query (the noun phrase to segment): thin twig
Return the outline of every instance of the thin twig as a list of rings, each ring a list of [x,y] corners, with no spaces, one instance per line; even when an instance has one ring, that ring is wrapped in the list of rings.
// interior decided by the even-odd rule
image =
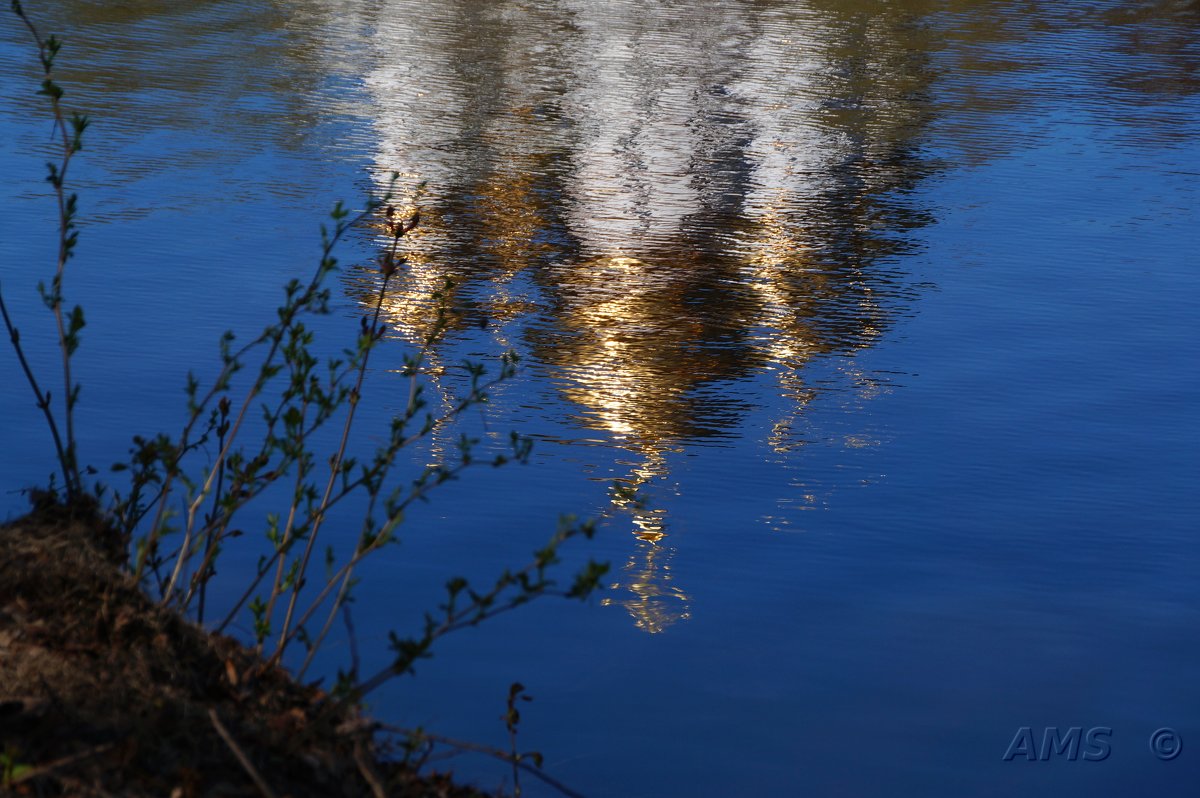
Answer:
[[[362,776],[369,786],[375,798],[387,798],[387,794],[383,784],[371,763],[365,754],[361,743],[355,743],[353,754],[355,762]]]
[[[218,470],[223,467],[248,411],[269,380],[274,359],[280,348],[287,331],[296,318],[319,297],[320,286],[331,269],[331,253],[347,231],[375,212],[377,205],[373,200],[366,210],[347,222],[338,222],[332,235],[324,239],[320,264],[308,283],[296,298],[288,297],[288,302],[281,310],[279,324],[271,327],[244,346],[231,358],[217,381],[201,403],[197,405],[181,436],[181,442],[185,443],[192,427],[200,416],[202,409],[215,393],[224,376],[232,373],[232,366],[258,344],[269,344],[267,352],[259,368],[259,375],[244,398],[224,444],[195,498],[187,506],[186,523],[184,527],[184,540],[176,564],[161,600],[164,606],[168,603],[187,554],[194,531],[196,512],[211,490]],[[157,515],[151,527],[147,540],[154,543],[162,535],[170,483],[180,460],[176,459],[167,473]],[[135,575],[140,578],[143,564],[139,562]],[[385,195],[382,201],[386,202],[390,195]]]
[[[415,737],[466,751],[484,754],[508,763],[512,761],[512,755],[501,749],[417,730],[413,730],[381,723],[378,728],[411,737]],[[546,774],[540,769],[518,761],[516,767],[532,775],[560,792],[568,798],[584,798],[583,795],[571,789],[556,779]]]
[[[54,778],[65,787],[73,788],[74,792],[68,794],[85,795],[92,795],[98,798],[118,798],[94,783],[94,780],[84,780],[60,774]]]
[[[215,729],[260,791],[267,798],[276,798],[275,794],[259,773],[222,723],[219,718],[215,708],[209,708],[209,717]]]
[[[115,744],[107,743],[31,768],[12,778],[9,783],[15,784],[41,777],[75,762],[92,757],[105,752],[113,748]]]
[[[43,393],[27,360],[20,342],[20,333],[11,320],[4,301],[2,291],[0,291],[0,310],[11,341],[23,371],[36,397],[36,403],[46,417],[53,439],[56,452],[60,465],[64,470],[64,481],[69,479],[65,474],[67,463],[66,456],[56,421],[50,406],[50,398],[48,393]]]
[[[296,582],[289,600],[280,632],[279,642],[272,658],[275,663],[281,661],[289,639],[289,628],[292,621],[314,547],[331,498],[333,494],[345,455],[365,379],[370,354],[378,340],[379,320],[391,273],[385,271],[371,323],[366,334],[368,338],[358,366],[356,381],[350,393],[349,405],[338,448],[330,463],[330,475],[309,532],[296,577]]]
[[[199,625],[203,624],[206,605],[207,585],[209,580],[208,573],[216,553],[217,534],[210,526],[217,517],[219,508],[225,469],[221,469],[216,488],[213,494],[212,506],[204,535],[205,539],[204,559],[197,573],[200,580],[196,620]],[[223,426],[218,426],[218,446],[223,447],[225,433],[228,429]],[[194,589],[190,589],[182,604],[186,609]],[[222,417],[222,424],[227,421]]]
[[[275,551],[279,554],[275,577],[263,617],[269,619],[274,616],[275,605],[280,595],[285,573],[285,554],[291,546],[294,533],[297,513],[308,473],[312,470],[312,466],[307,464],[303,458],[297,458],[297,473],[287,520]],[[301,425],[307,415],[309,403],[307,399],[302,403],[301,414]],[[257,644],[257,652],[262,654],[263,640]],[[305,439],[301,438],[299,442],[302,446]],[[255,587],[259,580],[255,579],[254,583]]]
[[[517,726],[519,719],[519,714],[516,708],[516,702],[524,688],[520,683],[514,683],[511,687],[508,695],[506,707],[505,723],[509,733],[510,746],[509,751],[511,756],[514,798],[520,798],[521,790],[518,765],[520,761],[520,757],[517,747]]]
[[[344,622],[346,626],[351,657],[351,677],[356,680],[360,671],[360,659],[357,640],[356,630],[352,619],[350,605],[345,603],[342,608]]]
[[[37,46],[44,76],[42,93],[49,98],[54,119],[54,130],[61,135],[62,154],[58,166],[50,164],[51,174],[50,180],[55,190],[59,219],[57,265],[50,292],[50,308],[55,318],[64,379],[65,447],[58,439],[57,427],[52,423],[52,430],[55,436],[68,500],[72,503],[82,494],[82,479],[78,467],[73,410],[77,395],[72,380],[70,364],[72,352],[71,339],[78,331],[72,320],[72,332],[68,334],[62,308],[62,285],[65,268],[75,241],[72,234],[75,197],[67,198],[65,184],[71,160],[78,148],[79,138],[87,124],[86,118],[75,116],[76,136],[74,144],[69,133],[60,99],[63,93],[54,83],[53,64],[57,49],[53,35],[45,40],[32,20],[27,16],[19,0],[13,0],[11,8],[25,25]],[[49,412],[49,393],[38,394],[39,404],[45,400],[44,411]]]

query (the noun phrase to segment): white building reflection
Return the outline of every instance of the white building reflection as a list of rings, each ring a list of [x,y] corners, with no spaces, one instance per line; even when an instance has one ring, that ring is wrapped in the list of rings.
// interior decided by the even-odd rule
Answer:
[[[587,426],[600,429],[647,464],[661,464],[678,441],[720,433],[738,424],[739,400],[717,398],[713,387],[768,368],[794,405],[779,420],[769,443],[782,453],[797,445],[788,432],[814,393],[803,381],[804,364],[819,354],[870,346],[887,323],[876,280],[868,273],[877,229],[890,224],[875,198],[904,178],[901,153],[920,122],[921,105],[912,101],[912,56],[903,42],[901,12],[861,13],[842,3],[648,2],[447,2],[432,6],[412,0],[385,0],[360,15],[371,65],[363,78],[376,130],[378,174],[400,173],[402,200],[427,181],[422,228],[405,244],[409,271],[384,308],[397,334],[419,342],[439,302],[450,308],[457,326],[487,322],[499,346],[514,344],[531,351]],[[663,519],[649,518],[660,530],[650,535],[634,524],[645,554],[625,570],[630,608],[649,632],[688,612],[682,590],[653,588],[658,573],[665,584]],[[531,318],[539,323],[521,333],[508,322]],[[436,388],[440,363],[434,351],[431,371]]]

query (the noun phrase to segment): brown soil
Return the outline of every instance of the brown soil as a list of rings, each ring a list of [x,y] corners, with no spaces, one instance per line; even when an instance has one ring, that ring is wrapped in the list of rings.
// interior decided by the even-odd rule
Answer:
[[[446,776],[417,777],[385,758],[367,723],[316,688],[296,683],[284,670],[270,667],[234,639],[209,633],[151,601],[120,568],[124,547],[105,537],[101,523],[72,520],[62,508],[47,507],[0,528],[0,794],[43,796],[294,796],[476,796],[480,793],[454,785]]]

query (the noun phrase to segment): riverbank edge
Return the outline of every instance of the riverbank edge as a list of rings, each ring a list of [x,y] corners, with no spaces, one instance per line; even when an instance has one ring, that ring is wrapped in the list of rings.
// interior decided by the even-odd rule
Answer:
[[[96,516],[44,502],[30,514],[0,525],[0,792],[6,794],[94,796],[294,796],[439,796],[475,798],[484,794],[454,783],[447,774],[419,776],[398,765],[375,734],[371,722],[315,686],[300,684],[286,670],[271,666],[234,638],[209,632],[151,600],[122,568],[126,549]]]

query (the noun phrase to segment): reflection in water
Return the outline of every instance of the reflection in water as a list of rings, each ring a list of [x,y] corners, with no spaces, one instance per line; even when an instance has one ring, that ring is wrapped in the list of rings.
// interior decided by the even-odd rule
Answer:
[[[639,540],[623,569],[622,581],[612,587],[622,588],[629,594],[621,598],[604,598],[601,603],[605,606],[619,605],[625,608],[632,616],[637,627],[645,632],[653,634],[664,630],[671,625],[690,616],[687,603],[689,598],[683,591],[674,586],[670,562],[676,551],[671,547]]]
[[[660,632],[675,622],[689,617],[689,596],[673,584],[671,565],[676,550],[663,542],[667,534],[665,511],[648,505],[639,489],[667,476],[668,470],[663,452],[652,450],[646,453],[647,462],[632,466],[630,478],[618,482],[612,494],[613,509],[626,512],[630,517],[637,542],[624,569],[624,581],[611,584],[614,590],[622,588],[629,594],[618,598],[604,598],[601,602],[603,606],[621,605],[632,615],[638,628],[649,633]]]
[[[923,37],[910,14],[813,3],[699,4],[685,9],[667,3],[449,3],[436,8],[395,0],[371,13],[375,59],[365,82],[377,105],[378,167],[430,185],[421,233],[408,242],[409,278],[389,297],[385,309],[398,336],[418,340],[440,301],[451,307],[459,337],[486,323],[499,343],[525,348],[571,406],[575,423],[597,429],[637,457],[626,483],[648,487],[669,474],[668,455],[682,443],[715,442],[732,435],[758,398],[744,386],[769,373],[790,404],[773,428],[769,445],[783,453],[803,443],[797,421],[818,392],[803,379],[806,365],[817,355],[847,356],[878,341],[908,300],[903,274],[887,267],[887,258],[905,248],[904,232],[927,221],[901,198],[922,174],[914,142],[926,122],[929,69],[914,44]],[[628,507],[638,544],[620,584],[632,595],[620,600],[645,631],[656,632],[687,614],[687,597],[672,581],[666,521],[660,513]],[[433,352],[435,386],[444,357]],[[845,445],[862,446],[863,437],[847,436]]]
[[[1171,714],[1200,655],[1188,643],[1197,597],[1190,403],[1197,389],[1186,321],[1194,317],[1200,70],[1200,4],[1194,0],[696,0],[521,0],[210,2],[60,0],[35,4],[45,30],[66,33],[63,83],[97,122],[80,166],[86,245],[71,284],[89,308],[84,408],[96,422],[95,463],[125,448],[108,426],[175,424],[180,360],[211,364],[213,339],[228,325],[258,331],[263,308],[238,300],[270,295],[295,261],[312,262],[316,212],[359,192],[346,183],[367,169],[403,172],[408,200],[429,180],[406,282],[388,296],[393,334],[418,341],[446,278],[454,328],[431,356],[430,378],[443,396],[460,387],[452,364],[518,347],[527,375],[494,398],[515,427],[566,444],[536,484],[572,489],[580,471],[645,492],[646,506],[615,493],[606,515],[632,534],[618,537],[608,619],[655,634],[703,612],[690,631],[643,644],[599,627],[605,656],[587,657],[588,629],[507,656],[511,628],[484,632],[473,652],[428,675],[448,688],[435,699],[408,692],[400,701],[470,740],[494,734],[492,717],[462,724],[511,662],[595,720],[590,731],[567,718],[564,780],[622,794],[673,794],[694,785],[694,752],[712,728],[751,728],[729,749],[734,768],[705,767],[703,793],[783,794],[795,788],[795,725],[798,712],[815,728],[873,730],[901,740],[856,779],[857,750],[804,737],[810,793],[871,794],[883,778],[901,795],[1031,792],[1012,770],[981,772],[995,745],[977,734],[937,735],[970,714],[1001,730],[1018,714],[1112,715],[1146,726]],[[572,499],[509,496],[507,474],[495,486],[475,486],[453,528],[378,588],[360,623],[369,636],[391,627],[447,559],[475,571],[526,529],[507,509],[575,506]],[[16,158],[45,146],[48,131],[24,32],[0,23],[0,117],[10,147],[0,154],[9,195],[45,192],[40,165]],[[43,201],[28,213],[10,206],[0,265],[21,285],[28,256],[47,243]],[[928,368],[917,400],[880,402],[897,378],[877,369]],[[8,482],[45,448],[10,424]],[[936,274],[948,291],[920,308],[928,323],[902,329],[919,285]],[[845,500],[849,486],[903,462],[906,473]],[[1147,651],[1171,678],[1141,691]],[[26,393],[11,390],[0,416],[28,418]],[[948,754],[937,769],[915,767],[935,739]],[[817,531],[783,540],[750,527],[761,518],[770,528]],[[365,268],[350,276],[352,297],[375,277]],[[387,409],[364,406],[364,438]],[[1106,663],[1082,685],[1071,665]],[[931,257],[905,258],[917,238],[931,242]],[[154,388],[134,412],[129,390]],[[1117,778],[1145,782],[1134,761]],[[727,646],[695,646],[710,631]],[[943,163],[948,179],[920,182]],[[596,776],[616,760],[624,774]]]
[[[452,3],[433,10],[396,0],[363,14],[374,53],[364,83],[373,100],[379,170],[431,182],[423,230],[408,243],[409,279],[390,296],[386,308],[397,335],[416,341],[431,320],[440,291],[453,311],[455,334],[431,357],[437,389],[452,352],[484,324],[499,347],[518,346],[565,400],[568,423],[599,431],[634,456],[624,481],[650,489],[669,478],[671,455],[687,445],[718,445],[741,434],[742,419],[765,407],[776,415],[765,442],[781,457],[814,440],[807,407],[833,387],[859,403],[887,389],[887,379],[855,368],[849,358],[883,338],[914,296],[896,257],[911,250],[911,232],[931,219],[906,198],[933,167],[921,151],[926,131],[935,123],[965,161],[993,158],[995,117],[1014,116],[1012,147],[1037,135],[1031,82],[1013,76],[1048,66],[1009,58],[1014,43],[1052,48],[1060,35],[1109,37],[1123,54],[1119,69],[1097,61],[1056,63],[1062,96],[1076,102],[1095,102],[1077,93],[1099,73],[1119,94],[1104,101],[1171,134],[1170,111],[1157,105],[1163,93],[1190,92],[1195,57],[1178,45],[1179,19],[1160,27],[1151,11],[1111,10],[1097,27],[1065,7],[1033,15],[990,1],[877,6],[835,1],[694,4],[685,11],[665,3]],[[646,607],[685,603],[667,588],[659,550],[669,537],[665,518],[629,514],[641,554],[623,580],[643,629],[664,628]],[[825,506],[824,488],[799,479],[780,509]],[[985,95],[980,81],[945,83],[935,92],[935,76],[944,70],[989,76]],[[838,386],[812,376],[815,359],[838,358]],[[848,449],[877,446],[874,434],[850,431],[836,437]],[[1139,64],[1171,79],[1144,85],[1132,79]],[[1170,4],[1168,17],[1194,16],[1194,6]]]
[[[207,203],[250,203],[263,192],[290,197],[304,194],[304,184],[287,169],[247,169],[247,153],[257,157],[265,150],[294,151],[313,136],[322,114],[337,114],[339,104],[325,90],[345,79],[355,41],[320,4],[273,4],[226,2],[180,4],[158,0],[134,3],[105,3],[65,0],[31,8],[44,31],[66,32],[65,51],[56,68],[70,92],[72,107],[93,115],[97,124],[89,141],[88,167],[77,176],[85,190],[97,183],[130,190],[93,192],[86,216],[90,222],[138,219],[157,212],[196,208]],[[14,24],[0,25],[0,41],[19,43],[12,51],[0,50],[0,66],[8,76],[29,71],[24,31]],[[24,80],[5,80],[0,96],[26,113],[41,115],[41,99],[26,91]],[[332,63],[325,56],[334,45],[344,57]],[[40,131],[29,147],[39,146],[45,137]],[[214,180],[222,181],[219,194],[211,185]]]
[[[245,168],[245,153],[269,143],[277,154],[315,141],[342,154],[369,150],[380,174],[400,170],[411,201],[421,180],[429,183],[422,226],[406,245],[410,269],[385,308],[396,335],[416,342],[433,317],[440,292],[453,312],[453,334],[429,356],[432,385],[449,402],[449,365],[461,356],[516,346],[559,393],[568,422],[598,431],[631,454],[625,480],[650,492],[669,477],[672,457],[687,445],[722,445],[737,437],[750,410],[774,414],[764,441],[781,459],[823,436],[810,424],[809,406],[834,388],[863,400],[886,383],[843,362],[882,338],[911,304],[912,292],[895,256],[910,247],[910,231],[930,220],[905,198],[932,167],[922,148],[933,130],[942,156],[969,164],[1033,142],[1064,114],[1138,129],[1137,143],[1190,141],[1200,72],[1200,6],[1185,0],[1011,4],[1000,0],[910,0],[887,4],[842,0],[676,3],[567,0],[458,0],[437,4],[392,0],[352,7],[315,0],[278,5],[235,2],[108,4],[66,0],[46,6],[46,28],[72,30],[64,76],[84,110],[103,109],[96,178],[130,190],[98,194],[89,222],[189,208],[196,203],[235,203],[264,190],[292,198],[304,190],[287,167]],[[613,506],[630,517],[641,553],[667,546],[667,519]],[[778,507],[823,507],[823,488],[804,478]],[[646,572],[626,584],[652,585],[664,556],[645,554]],[[873,435],[852,431],[837,436],[848,447],[874,446]],[[838,359],[837,385],[813,365],[824,357]],[[37,100],[21,89],[14,107],[30,109]],[[336,120],[366,118],[371,135]],[[0,56],[18,74],[16,48]],[[481,324],[493,340],[477,342]]]

